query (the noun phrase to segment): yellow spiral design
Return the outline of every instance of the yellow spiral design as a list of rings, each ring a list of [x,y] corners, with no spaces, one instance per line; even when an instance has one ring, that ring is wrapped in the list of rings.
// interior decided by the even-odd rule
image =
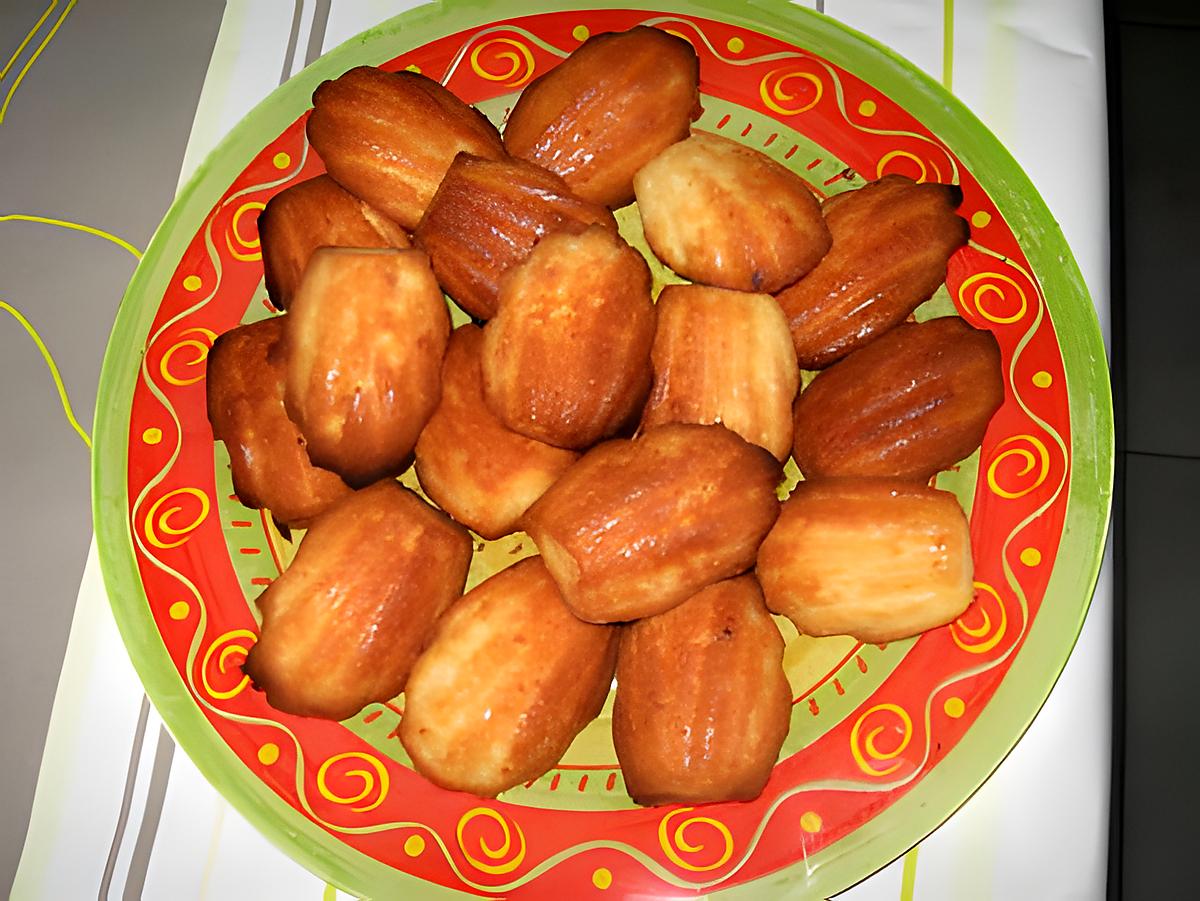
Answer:
[[[880,178],[887,174],[888,167],[896,160],[907,160],[916,164],[919,170],[919,176],[914,180],[920,183],[927,182],[929,175],[929,168],[933,167],[936,182],[942,182],[941,171],[934,162],[924,160],[912,152],[898,149],[889,152],[882,157],[877,165],[877,177]]]
[[[1045,444],[1033,435],[1023,434],[1010,437],[996,445],[998,453],[993,457],[987,469],[987,483],[991,491],[1002,498],[1015,499],[1027,495],[1045,482],[1050,470],[1050,461],[1049,452]],[[1023,480],[1036,470],[1036,476],[1027,484],[1022,487],[1006,487],[1000,484],[999,472],[1006,461],[1015,459],[1021,461],[1021,468],[1013,475],[1017,479]]]
[[[228,230],[225,235],[225,242],[229,251],[234,258],[241,261],[254,261],[261,260],[261,242],[256,229],[255,236],[251,239],[244,238],[240,228],[242,217],[252,210],[259,211],[265,209],[265,204],[258,201],[247,201],[237,208],[233,216]]]
[[[389,779],[387,771],[383,764],[374,756],[361,752],[346,752],[329,758],[318,769],[316,783],[319,793],[326,799],[340,805],[355,805],[374,797],[369,803],[350,807],[355,812],[360,813],[369,811],[379,806],[387,796],[389,789]],[[353,777],[361,783],[360,791],[352,795],[341,795],[328,786],[329,770],[341,761],[361,761],[367,764],[371,769],[356,768],[347,770],[337,775],[342,779]]]
[[[983,654],[995,648],[1005,635],[1007,628],[1007,615],[1004,603],[996,590],[986,583],[975,582],[974,587],[983,594],[956,620],[950,626],[951,636],[960,649],[975,654]],[[982,622],[977,626],[970,626],[964,620],[973,610],[978,612]],[[993,600],[998,613],[994,623],[988,608]]]
[[[526,841],[520,826],[514,821],[511,828],[507,820],[495,810],[485,807],[478,807],[470,810],[460,818],[456,830],[456,838],[460,849],[468,863],[477,870],[492,875],[503,875],[511,872],[521,865],[526,855]],[[479,849],[487,861],[480,860],[468,850],[468,844],[465,834],[468,824],[480,817],[497,824],[501,830],[502,842],[498,847],[492,847],[482,835],[478,836],[477,843]],[[517,850],[513,851],[513,830],[515,830],[517,842]]]
[[[160,362],[160,373],[165,381],[173,385],[182,386],[193,384],[204,378],[204,370],[202,366],[217,335],[207,328],[195,327],[183,331],[179,340],[165,352]],[[174,373],[172,369],[172,363],[176,354],[185,348],[194,351],[192,358],[181,361],[184,370],[199,366],[199,372],[193,376],[185,376]],[[199,336],[187,338],[183,337],[189,335]]]
[[[900,761],[877,769],[873,764],[895,759],[904,751],[910,742],[913,734],[913,724],[910,716],[904,709],[895,704],[885,703],[870,708],[859,717],[852,729],[850,740],[852,754],[860,769],[869,775],[882,777],[895,772],[901,765]],[[880,724],[866,732],[865,739],[860,737],[868,720],[874,717],[877,723],[884,713],[889,715],[887,719],[896,718],[901,728],[901,738],[892,750],[881,750],[877,745],[877,739],[886,727]]]
[[[959,287],[958,294],[960,304],[965,307],[973,307],[981,317],[990,322],[1005,325],[1020,321],[1027,314],[1029,307],[1028,298],[1023,287],[1014,279],[1004,274],[992,271],[974,274],[963,281]],[[1017,312],[1006,315],[995,311],[990,304],[997,299],[1005,302],[1007,307],[1016,299]]]
[[[249,630],[240,629],[229,631],[221,635],[210,644],[204,655],[201,665],[201,682],[206,693],[214,699],[225,700],[237,696],[251,681],[245,674],[234,687],[227,689],[215,689],[208,679],[209,668],[215,654],[217,669],[222,674],[226,674],[231,667],[229,658],[236,655],[244,660],[249,653],[250,648],[257,640],[257,635]]]
[[[144,533],[148,542],[156,548],[163,549],[178,547],[187,541],[190,535],[206,518],[212,506],[208,497],[202,490],[191,487],[177,489],[162,496],[150,507],[144,519]],[[184,508],[179,504],[163,507],[178,496],[187,496],[195,499],[199,506],[196,515],[180,524],[174,522]]]
[[[523,85],[531,79],[534,73],[535,65],[532,53],[524,43],[508,37],[498,37],[480,44],[473,49],[470,56],[470,64],[473,71],[486,80],[502,83],[506,86],[515,88]],[[480,61],[481,54],[496,44],[511,49],[494,51],[493,59],[509,63],[508,71],[496,72],[487,70]]]
[[[718,869],[730,860],[734,849],[734,843],[730,830],[722,823],[710,817],[694,816],[681,821],[675,827],[673,833],[669,827],[671,820],[675,817],[694,810],[694,807],[682,807],[668,813],[660,822],[658,831],[660,844],[669,861],[682,868],[696,873]],[[679,852],[691,855],[703,852],[707,845],[701,843],[694,844],[688,841],[685,834],[689,827],[700,825],[711,827],[720,837],[723,843],[722,853],[715,862],[703,865],[694,864],[685,859]]]
[[[802,71],[789,71],[785,68],[776,68],[767,73],[760,82],[760,96],[764,104],[772,111],[785,116],[794,116],[812,109],[820,101],[824,89],[823,84],[819,77],[811,73]],[[812,99],[803,105],[795,107],[783,105],[796,100],[796,95],[785,90],[785,84],[795,79],[800,79],[812,85],[814,91]]]

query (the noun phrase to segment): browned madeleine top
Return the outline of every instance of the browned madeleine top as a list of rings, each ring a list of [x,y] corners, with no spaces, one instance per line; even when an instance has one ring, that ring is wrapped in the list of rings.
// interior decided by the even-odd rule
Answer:
[[[990,332],[975,329],[958,317],[950,316],[921,323],[904,323],[820,373],[796,401],[794,457],[806,479],[834,476],[881,476],[925,481],[968,456],[980,445],[990,419],[1003,402],[1004,390],[999,346]]]
[[[462,153],[455,158],[416,231],[416,242],[428,253],[440,284],[466,312],[480,319],[490,319],[496,312],[501,279],[513,266],[523,261],[541,238],[558,231],[580,232],[591,224],[601,224],[616,234],[616,221],[605,206],[576,197],[558,175],[526,161],[509,158],[493,160]]]
[[[682,276],[704,284],[745,291],[776,292],[809,272],[829,249],[832,241],[816,196],[802,178],[758,150],[717,135],[695,132],[686,140],[670,146],[642,168],[635,177],[634,184],[646,238],[656,256]]]
[[[478,585],[447,611],[428,650],[417,663],[408,684],[400,738],[419,772],[437,785],[488,797],[541,776],[556,764],[578,732],[598,714],[611,687],[619,629],[581,622],[566,608],[540,557],[524,559]]]
[[[424,425],[439,403],[441,365],[450,330],[449,313],[425,254],[418,250],[322,248],[314,254],[286,321],[287,374],[284,404],[306,439],[313,462],[339,473],[350,485],[358,487],[403,470]]]
[[[640,804],[692,803],[752,799],[762,793],[789,728],[792,695],[783,667],[784,641],[766,608],[755,577],[747,575],[710,585],[670,611],[635,622],[622,629],[613,720],[613,739],[629,793]]]
[[[269,508],[277,522],[297,528],[351,490],[336,474],[313,466],[306,449],[306,443],[297,427],[287,416],[283,403],[285,368],[279,348],[285,323],[282,317],[276,317],[237,327],[217,338],[207,357],[206,385],[208,414],[215,438],[225,442],[229,454],[234,488],[241,503],[254,509]]]
[[[395,222],[341,187],[326,174],[299,183],[279,193],[268,202],[258,218],[265,283],[272,304],[279,310],[287,309],[298,286],[311,254],[320,246],[407,248],[410,244],[408,236]]]
[[[497,159],[505,153],[497,130],[487,119],[433,79],[411,72],[388,73],[374,67],[360,66],[320,85],[313,94],[314,107],[306,126],[308,138],[334,180],[408,229],[414,230],[456,154],[462,151]]]
[[[564,474],[528,512],[523,523],[537,545],[568,606],[583,619],[599,623],[629,620],[666,611],[708,584],[744,572],[753,562],[759,544],[779,514],[775,488],[782,476],[781,466],[766,450],[750,444],[721,425],[675,424],[656,427],[635,440],[614,440],[595,447]]]
[[[452,333],[443,364],[441,402],[419,437],[415,450],[417,474],[423,489],[441,508],[482,536],[491,540],[516,530],[522,514],[580,456],[576,452],[551,446],[521,435],[505,427],[484,402],[480,362],[483,339],[481,328],[467,323]]]
[[[650,357],[655,328],[655,310],[651,297],[651,275],[643,257],[608,229],[595,224],[580,234],[558,233],[541,240],[525,262],[513,269],[501,287],[499,313],[485,326],[482,367],[487,405],[508,428],[540,441],[566,448],[583,448],[614,434],[637,417],[651,385]]]
[[[667,146],[686,137],[691,121],[699,116],[699,61],[690,43],[658,29],[638,26],[625,32],[593,35],[557,67],[531,82],[523,91],[506,124],[504,141],[511,155],[530,160],[561,175],[579,196],[614,208],[634,200],[633,174]]]
[[[387,480],[349,495],[313,522],[290,566],[257,600],[263,616],[261,636],[248,657],[244,668],[277,710],[340,720],[356,713],[369,703],[389,700],[403,690],[408,674],[440,613],[462,592],[472,553],[470,533],[393,480]]]
[[[857,190],[835,196],[824,204],[825,220],[832,236],[832,248],[809,274],[776,296],[789,321],[801,369],[822,369],[903,321],[945,281],[948,258],[969,240],[969,224],[955,213],[963,195],[957,186],[916,183],[901,175],[888,175]]]

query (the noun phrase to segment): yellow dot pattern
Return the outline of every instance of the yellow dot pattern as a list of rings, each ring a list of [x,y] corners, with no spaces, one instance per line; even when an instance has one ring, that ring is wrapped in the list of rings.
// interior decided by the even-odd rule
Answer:
[[[744,50],[745,46],[744,41],[738,37],[731,37],[727,43],[727,47],[728,51],[735,54],[740,53]]]
[[[950,697],[944,702],[943,709],[947,716],[957,719],[961,717],[965,711],[965,704],[960,697]]]
[[[583,25],[576,25],[572,31],[572,36],[577,40],[581,42],[586,40],[590,36],[590,32],[587,26]]]
[[[152,445],[158,445],[162,440],[163,435],[161,429],[152,427],[145,430],[142,435],[142,439],[145,444]]]
[[[987,211],[976,211],[971,217],[971,224],[976,228],[982,229],[983,228],[990,224],[992,216]]]
[[[613,879],[611,871],[603,866],[595,870],[592,875],[592,880],[593,884],[597,889],[606,890],[612,885]]]
[[[420,856],[424,851],[426,847],[426,841],[422,836],[413,834],[405,840],[403,848],[406,855],[414,858]]]
[[[278,760],[280,753],[279,747],[275,743],[269,742],[262,745],[259,749],[257,755],[258,759],[263,765],[268,766],[272,765]]]
[[[183,280],[183,286],[187,291],[192,292],[198,291],[202,286],[202,281],[198,276],[190,275]]]
[[[190,607],[188,603],[184,601],[177,601],[171,605],[168,611],[169,615],[172,619],[177,621],[185,619],[188,615],[190,611]]]
[[[1038,372],[1033,375],[1032,380],[1033,384],[1039,388],[1049,388],[1053,383],[1053,378],[1050,373],[1043,370]]]
[[[1042,557],[1041,552],[1037,549],[1032,547],[1028,547],[1021,552],[1019,558],[1023,564],[1031,567],[1036,566],[1041,563]]]
[[[821,830],[823,823],[821,816],[813,811],[803,813],[800,819],[800,825],[803,831],[810,833],[816,833]]]
[[[875,102],[870,100],[864,100],[859,104],[858,109],[859,114],[865,117],[871,117],[877,112],[877,106]]]
[[[273,158],[273,163],[276,168],[282,170],[287,168],[291,163],[291,158],[289,154],[285,152],[278,152]]]

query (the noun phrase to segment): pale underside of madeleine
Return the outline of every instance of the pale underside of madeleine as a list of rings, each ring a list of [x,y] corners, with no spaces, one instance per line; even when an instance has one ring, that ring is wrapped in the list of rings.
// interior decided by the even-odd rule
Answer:
[[[530,160],[562,176],[577,196],[615,208],[634,200],[633,179],[636,172],[666,147],[687,137],[690,124],[700,113],[698,88],[699,62],[689,42],[654,28],[639,26],[622,33],[593,35],[555,68],[531,82],[523,91],[507,120],[503,141],[511,155]]]
[[[285,406],[307,441],[309,453],[315,464],[331,469],[355,487],[404,470],[420,433],[440,400],[440,369],[451,326],[448,311],[425,254],[416,250],[379,250],[324,248],[314,253],[286,321],[287,376]]]
[[[541,776],[558,762],[577,733],[598,714],[611,685],[619,633],[616,627],[583,623],[569,612],[539,557],[525,559],[474,588],[446,613],[428,650],[417,663],[409,680],[400,737],[418,772],[439,786],[488,797]]]
[[[642,419],[643,430],[668,422],[719,423],[785,461],[792,445],[792,404],[799,387],[800,375],[786,320],[772,296],[693,285],[671,285],[662,290],[657,303],[657,327],[652,354],[654,382]]]
[[[904,321],[920,303],[928,299],[945,280],[948,260],[969,239],[969,225],[954,212],[963,198],[958,186],[916,183],[902,176],[888,175],[857,190],[839,195],[825,202],[825,220],[833,239],[831,249],[808,275],[776,295],[790,325],[801,369],[822,369]]]
[[[957,317],[945,317],[918,324],[903,324],[819,374],[795,403],[795,462],[807,479],[843,476],[881,476],[927,481],[935,474],[964,459],[980,445],[990,419],[1003,402],[1004,387],[999,348],[991,333],[975,329]]]
[[[467,531],[392,480],[386,480],[350,495],[314,520],[289,568],[257,599],[263,615],[261,634],[243,668],[274,708],[289,713],[339,720],[352,716],[369,703],[387,701],[403,690],[408,674],[440,613],[462,593],[473,545]]]
[[[816,196],[802,178],[757,150],[719,136],[696,132],[690,138],[667,148],[638,172],[633,181],[646,237],[656,256],[679,274],[693,281],[737,290],[773,293],[796,281],[815,267],[831,246],[831,238]]]
[[[774,491],[783,471],[772,455],[719,425],[668,424],[649,430],[636,440],[615,440],[595,447],[565,473],[530,509],[523,522],[570,607],[577,616],[592,622],[627,621],[667,611],[709,584],[745,571],[752,565],[759,544],[774,522],[780,508]]]
[[[480,362],[484,334],[476,325],[460,325],[451,336],[443,365],[441,402],[419,437],[415,450],[417,474],[423,489],[441,508],[485,538],[494,539],[518,530],[520,517],[579,456],[575,453],[524,437],[508,429],[490,412],[484,400]]]
[[[882,479],[833,479],[817,482],[802,482],[784,504],[780,517],[759,550],[757,572],[769,609],[789,618],[802,633],[815,636],[846,634],[865,642],[878,643],[908,638],[954,620],[963,613],[973,597],[973,566],[967,520],[954,495],[910,482]]]
[[[754,799],[764,789],[789,728],[792,694],[782,666],[784,642],[767,610],[757,582],[749,575],[712,584],[670,611],[635,622],[622,630],[617,671],[617,691],[613,715],[613,739],[630,797],[640,804],[695,803]]]
[[[656,327],[649,270],[642,256],[605,228],[595,224],[579,235],[560,233],[543,238],[524,263],[513,269],[501,288],[499,313],[485,326],[482,364],[485,398],[490,409],[509,428],[535,440],[567,448],[583,448],[614,434],[639,414],[651,384],[650,353]]]
[[[463,151],[482,157],[501,158],[505,152],[496,128],[481,114],[461,101],[439,83],[414,72],[391,73],[365,66],[352,69],[338,78],[321,84],[313,94],[314,107],[306,125],[307,135],[333,180],[410,231],[416,227],[455,156]]]
[[[219,337],[208,355],[206,381],[208,415],[216,440],[224,441],[229,453],[233,486],[241,504],[256,509],[268,508],[278,523],[298,528],[351,490],[336,474],[313,466],[298,428],[287,416],[283,402],[284,366],[279,347],[285,322],[279,317],[252,324],[239,326]]]
[[[463,153],[456,157],[415,232],[416,243],[429,254],[435,274],[445,291],[467,312],[480,319],[490,319],[496,312],[501,279],[511,268],[525,260],[539,239],[559,231],[580,232],[592,224],[601,224],[616,234],[616,223],[610,211],[603,205],[576,197],[559,176],[532,163],[515,159],[490,160]]]
[[[269,200],[258,219],[265,284],[271,302],[277,309],[285,310],[291,302],[312,253],[321,246],[381,248],[387,247],[406,248],[411,244],[403,229],[380,212],[348,192],[327,175],[321,175],[290,187]]]

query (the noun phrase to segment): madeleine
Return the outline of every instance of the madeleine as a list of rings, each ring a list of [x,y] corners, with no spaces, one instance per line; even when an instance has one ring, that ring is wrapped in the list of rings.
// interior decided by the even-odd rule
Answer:
[[[953,315],[919,324],[902,324],[819,374],[795,403],[795,461],[806,479],[843,476],[878,476],[926,481],[970,455],[981,443],[989,421],[1004,400],[1004,385],[999,348],[992,333],[975,329]]]
[[[503,139],[510,154],[537,163],[561,176],[579,197],[612,207],[623,206],[634,199],[633,180],[636,172],[668,146],[687,137],[690,124],[700,113],[698,86],[700,62],[688,41],[654,28],[638,26],[625,32],[593,35],[560,64],[525,87],[507,120]]]
[[[581,622],[568,611],[541,560],[535,556],[519,562],[480,584],[450,608],[440,623],[431,645],[417,663],[408,682],[399,736],[417,771],[440,787],[488,797],[537,778],[556,765],[578,732],[597,716],[611,687],[619,629]]]
[[[323,247],[314,254],[286,320],[287,373],[285,407],[307,441],[309,454],[315,464],[333,470],[356,488],[404,470],[419,434],[440,401],[440,369],[450,330],[449,312],[425,254],[416,250],[368,250]]]
[[[650,430],[637,439],[608,441],[585,454],[531,507],[524,520],[525,529],[534,540],[570,609],[579,617],[590,622],[622,622],[667,611],[708,585],[743,572],[753,564],[758,547],[779,513],[775,489],[783,474],[780,465],[770,454],[720,425],[668,424]]]
[[[298,528],[351,490],[336,474],[313,466],[306,449],[306,443],[296,425],[288,418],[283,404],[285,369],[279,346],[285,325],[283,317],[276,317],[237,327],[217,338],[208,356],[206,382],[208,415],[215,439],[225,442],[229,454],[234,489],[241,504],[254,509],[269,509],[277,523]]]
[[[774,293],[810,272],[830,248],[831,238],[816,197],[803,178],[757,150],[719,136],[697,132],[687,139],[669,147],[639,170],[633,181],[646,238],[657,257],[680,275],[695,282],[737,290]]]
[[[592,224],[601,224],[616,234],[616,223],[610,211],[602,205],[575,197],[560,177],[531,163],[513,159],[491,160],[462,153],[455,158],[414,234],[418,245],[428,253],[441,286],[463,309],[478,319],[490,319],[496,312],[501,279],[510,269],[526,259],[536,243],[546,235],[559,231],[578,233]]]
[[[846,634],[868,643],[883,643],[910,637],[952,621],[963,613],[973,597],[973,569],[968,522],[955,496],[947,492],[905,481],[881,479],[838,479],[800,483],[784,504],[778,520],[759,550],[757,572],[769,609],[792,620],[800,632],[814,636]]]
[[[650,352],[655,330],[655,311],[651,296],[651,275],[643,257],[617,236],[597,224],[578,235],[559,233],[541,240],[525,262],[513,269],[501,290],[499,312],[485,327],[482,363],[485,397],[490,410],[509,428],[530,438],[564,448],[583,448],[613,434],[636,417],[644,404],[651,382]]]
[[[459,151],[496,159],[505,155],[499,133],[487,119],[433,79],[408,71],[391,73],[363,65],[319,86],[313,94],[314,107],[306,125],[308,139],[325,164],[329,175],[343,187],[411,231],[417,226],[445,173]]]
[[[622,629],[617,670],[617,690],[613,714],[613,740],[629,794],[638,804],[698,803],[753,799],[762,793],[789,729],[792,695],[783,667],[784,640],[765,606],[760,588],[752,575],[712,584],[668,612],[642,619]]]
[[[661,292],[657,305],[657,327],[652,353],[654,383],[641,421],[644,429],[668,422],[721,423],[751,443],[764,447],[781,461],[788,457],[792,442],[792,403],[799,388],[800,376],[786,320],[772,297],[710,287],[670,285]]]
[[[410,246],[409,238],[397,224],[341,187],[326,174],[299,183],[275,195],[266,205],[258,219],[266,290],[273,305],[280,310],[286,309],[292,300],[312,253],[321,246],[377,248],[406,248]]]
[[[452,333],[443,364],[441,402],[420,435],[415,450],[417,475],[426,494],[450,515],[485,538],[494,539],[518,530],[521,516],[580,455],[536,441],[507,429],[490,411],[484,402],[480,361],[483,341],[482,331],[474,325],[462,325]]]
[[[257,599],[262,615],[261,635],[243,665],[246,673],[266,694],[269,705],[282,712],[338,720],[353,716],[369,703],[387,701],[400,693],[437,617],[462,592],[472,553],[472,541],[466,530],[390,479],[350,495],[313,521],[290,567]]]
[[[809,275],[775,295],[789,322],[801,369],[822,369],[904,321],[917,306],[929,298],[945,280],[948,260],[969,238],[969,224],[954,212],[963,199],[958,185],[918,184],[903,176],[888,175],[857,190],[835,196],[824,204],[825,220],[833,239],[831,249]]]

